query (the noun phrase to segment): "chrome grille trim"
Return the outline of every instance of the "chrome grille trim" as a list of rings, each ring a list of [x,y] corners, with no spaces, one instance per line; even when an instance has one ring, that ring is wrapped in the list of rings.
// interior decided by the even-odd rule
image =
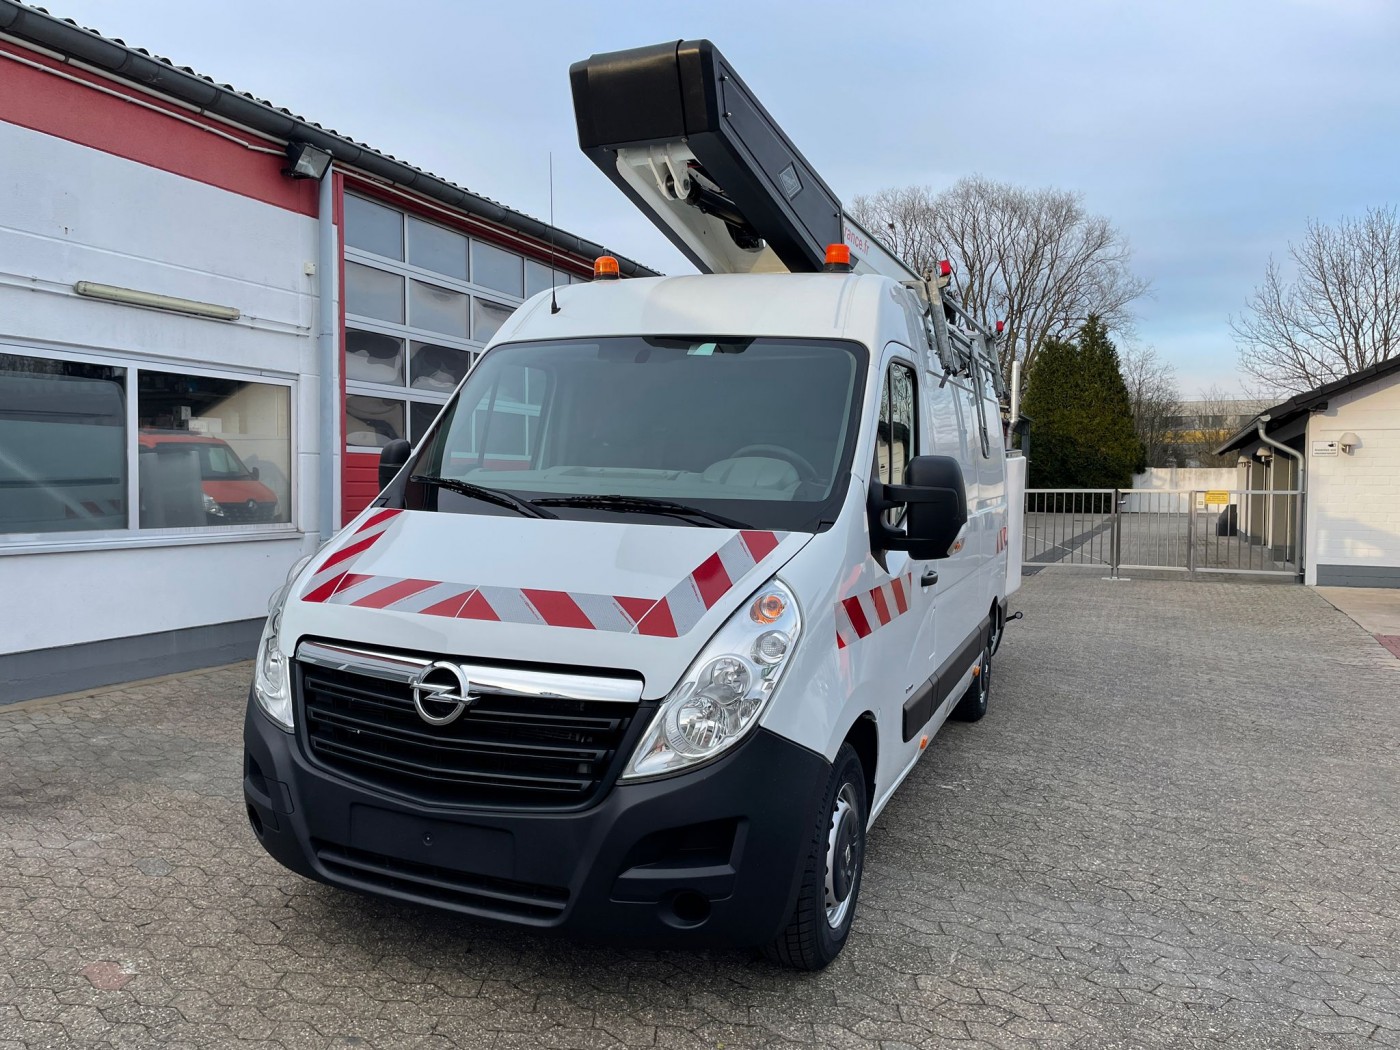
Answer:
[[[463,662],[458,665],[470,682],[474,694],[537,699],[566,699],[615,703],[638,704],[644,684],[639,680],[495,667]],[[310,665],[372,677],[407,685],[434,661],[405,655],[303,640],[297,648],[296,659]]]

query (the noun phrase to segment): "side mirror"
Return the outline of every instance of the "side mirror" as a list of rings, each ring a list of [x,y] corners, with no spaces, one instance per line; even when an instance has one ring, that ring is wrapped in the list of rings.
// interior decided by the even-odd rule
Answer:
[[[390,484],[411,455],[412,447],[408,441],[403,439],[395,439],[387,444],[381,451],[378,469],[378,483],[381,491]]]
[[[952,456],[916,456],[906,465],[906,485],[887,485],[876,482],[871,485],[870,512],[872,545],[875,549],[907,551],[915,560],[935,560],[948,557],[952,546],[967,521],[966,487],[960,464]],[[907,504],[907,513],[903,532],[889,527],[883,519],[884,511]]]
[[[252,479],[256,481],[260,479],[260,472],[258,466],[253,466],[250,470],[250,474]]]

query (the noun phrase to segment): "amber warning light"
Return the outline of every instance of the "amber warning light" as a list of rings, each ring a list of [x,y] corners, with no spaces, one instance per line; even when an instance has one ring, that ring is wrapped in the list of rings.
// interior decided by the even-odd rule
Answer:
[[[596,258],[594,265],[594,280],[615,280],[620,278],[620,270],[618,260],[614,257],[606,255]]]
[[[840,272],[847,273],[851,271],[850,247],[845,243],[835,243],[826,246],[825,263],[823,268],[825,272]]]

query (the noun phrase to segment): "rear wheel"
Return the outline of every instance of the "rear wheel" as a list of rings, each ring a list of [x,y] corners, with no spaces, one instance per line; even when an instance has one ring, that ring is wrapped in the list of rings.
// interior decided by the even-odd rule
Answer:
[[[951,713],[952,718],[960,721],[973,722],[980,720],[987,713],[991,684],[992,657],[996,647],[997,637],[997,629],[995,622],[988,632],[980,659],[972,681],[958,704]]]
[[[836,958],[846,943],[853,920],[862,877],[868,805],[862,766],[856,751],[847,743],[840,748],[814,824],[795,909],[786,927],[764,951],[770,959],[795,969],[820,970]]]

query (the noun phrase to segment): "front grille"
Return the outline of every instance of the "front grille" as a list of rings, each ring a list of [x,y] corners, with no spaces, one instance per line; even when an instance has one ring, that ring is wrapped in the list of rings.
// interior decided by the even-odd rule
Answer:
[[[316,857],[329,872],[343,879],[392,895],[477,914],[483,913],[548,921],[562,913],[568,902],[568,889],[495,877],[466,874],[448,869],[416,863],[371,852],[312,840]]]
[[[276,503],[253,503],[239,502],[219,504],[224,514],[216,520],[216,524],[239,524],[268,523],[275,519]]]
[[[430,726],[417,715],[408,683],[297,661],[302,740],[309,757],[322,767],[396,794],[438,805],[502,807],[573,808],[587,804],[605,785],[638,708],[634,703],[485,694],[448,726]]]

